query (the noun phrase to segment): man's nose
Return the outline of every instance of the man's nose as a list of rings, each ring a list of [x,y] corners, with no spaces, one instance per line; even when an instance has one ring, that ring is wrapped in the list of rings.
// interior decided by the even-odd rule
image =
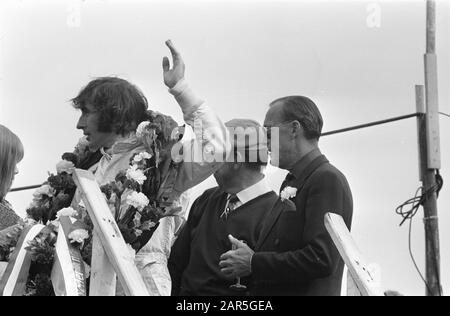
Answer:
[[[82,117],[84,116],[81,116],[78,121],[76,127],[78,129],[84,129],[86,127],[86,123],[84,118]]]

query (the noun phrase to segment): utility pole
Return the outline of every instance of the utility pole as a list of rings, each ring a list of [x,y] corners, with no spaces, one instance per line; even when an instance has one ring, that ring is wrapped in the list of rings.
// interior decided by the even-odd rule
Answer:
[[[426,296],[438,296],[442,295],[442,290],[440,282],[440,258],[439,235],[437,204],[436,181],[436,173],[441,167],[439,121],[438,86],[436,46],[436,5],[434,0],[427,0],[426,5],[426,54],[424,55],[425,75],[425,89],[421,86],[416,86],[416,94],[417,112],[425,114],[418,117],[419,149],[420,171],[420,175],[423,186],[423,193],[427,195],[424,204],[424,217],[426,248],[426,279],[427,283]]]

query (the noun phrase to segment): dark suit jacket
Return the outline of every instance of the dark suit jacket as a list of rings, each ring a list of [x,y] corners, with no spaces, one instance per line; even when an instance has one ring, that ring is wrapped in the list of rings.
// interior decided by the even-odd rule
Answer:
[[[344,263],[324,226],[324,216],[328,211],[341,215],[350,229],[352,219],[353,207],[351,191],[344,175],[328,162],[325,156],[319,154],[317,158],[313,159],[296,177],[289,186],[298,188],[297,195],[292,200],[296,206],[296,211],[283,211],[279,208],[275,208],[266,220],[252,260],[252,285],[250,291],[250,295],[276,295],[335,296],[340,295]]]

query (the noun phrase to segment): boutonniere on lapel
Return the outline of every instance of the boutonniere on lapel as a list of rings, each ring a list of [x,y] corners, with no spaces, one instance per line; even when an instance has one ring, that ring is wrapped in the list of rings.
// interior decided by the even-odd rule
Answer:
[[[288,186],[284,188],[280,195],[282,201],[289,200],[295,197],[298,189],[293,187]]]

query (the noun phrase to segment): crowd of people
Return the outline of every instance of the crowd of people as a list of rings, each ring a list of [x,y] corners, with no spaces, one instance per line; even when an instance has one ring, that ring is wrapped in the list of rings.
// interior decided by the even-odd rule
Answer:
[[[311,99],[303,96],[282,97],[268,104],[263,124],[250,119],[236,118],[224,123],[215,113],[213,105],[209,105],[196,96],[185,80],[185,65],[178,50],[168,41],[172,57],[172,65],[166,56],[163,60],[164,82],[182,110],[186,127],[194,131],[192,138],[182,139],[183,152],[173,190],[180,193],[181,212],[162,219],[149,241],[136,255],[135,262],[151,295],[216,296],[250,295],[329,296],[340,295],[344,264],[324,225],[324,215],[329,211],[342,216],[347,226],[351,227],[353,206],[351,190],[344,175],[328,161],[319,148],[319,140],[322,132],[323,120],[319,109]],[[77,126],[88,140],[90,150],[97,153],[82,167],[92,172],[100,186],[114,179],[118,173],[128,168],[130,159],[144,148],[136,137],[136,128],[147,119],[148,101],[138,87],[123,79],[112,77],[94,79],[71,101],[81,113]],[[23,159],[24,149],[20,139],[6,127],[0,125],[0,231],[18,223],[20,219],[5,199],[17,172],[17,164]],[[270,190],[264,172],[268,163],[289,172],[278,193]],[[207,190],[188,209],[190,189],[212,175],[216,178],[218,186]],[[72,205],[76,206],[80,199],[79,194],[75,194]],[[212,155],[195,155],[197,148]],[[199,124],[202,128],[201,133],[196,132]]]

